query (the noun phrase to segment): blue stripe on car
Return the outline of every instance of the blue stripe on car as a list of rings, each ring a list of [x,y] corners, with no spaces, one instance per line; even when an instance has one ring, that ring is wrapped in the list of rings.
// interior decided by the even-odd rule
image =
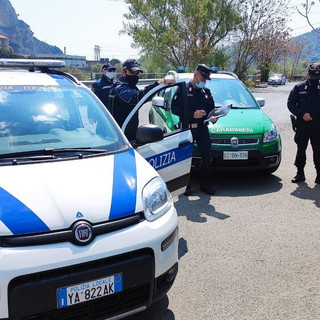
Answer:
[[[137,185],[136,166],[135,154],[133,148],[130,151],[123,153],[116,154],[114,157],[114,166],[113,181],[112,200],[110,214],[109,219],[111,220],[123,217],[128,216],[135,213]]]
[[[45,232],[50,230],[48,226],[31,210],[24,204],[16,198],[11,194],[2,188],[0,188],[0,221],[15,235],[40,232]]]
[[[191,157],[192,155],[193,148],[193,144],[188,144],[188,145],[170,150],[167,151],[147,158],[145,159],[155,168],[153,169],[159,170],[167,167],[187,159]]]

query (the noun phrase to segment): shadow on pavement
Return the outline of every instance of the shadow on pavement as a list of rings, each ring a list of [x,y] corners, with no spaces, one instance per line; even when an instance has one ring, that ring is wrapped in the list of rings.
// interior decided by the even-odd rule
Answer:
[[[320,208],[320,185],[315,185],[313,188],[309,187],[307,183],[303,182],[298,184],[296,190],[291,193],[291,195],[301,199],[304,200],[312,200],[316,207]]]
[[[201,223],[207,222],[207,217],[212,217],[221,220],[229,218],[230,216],[216,210],[211,200],[217,197],[247,197],[278,192],[282,187],[281,179],[275,175],[267,175],[259,173],[222,173],[214,173],[211,180],[213,186],[216,190],[216,194],[213,196],[207,195],[199,190],[199,179],[195,172],[192,174],[191,183],[192,195],[188,196],[180,195],[175,201],[175,206],[179,216],[184,216],[192,222]]]
[[[175,202],[175,206],[177,210],[179,216],[185,216],[189,220],[198,223],[202,223],[207,222],[207,216],[223,220],[230,217],[222,213],[216,211],[214,206],[210,203],[211,199],[211,196],[203,193],[193,188],[192,196],[187,197],[183,195],[179,197],[178,201]],[[184,210],[184,208],[187,206],[188,210]],[[201,212],[198,211],[201,206]],[[202,213],[205,212],[205,215]]]
[[[213,186],[216,190],[216,196],[250,196],[259,195],[277,192],[282,189],[282,182],[281,178],[277,176],[277,172],[273,174],[266,174],[258,172],[219,172],[211,174],[211,179]],[[198,176],[195,171],[192,175],[191,181],[195,191],[199,191],[199,185]],[[202,192],[201,195],[205,195]]]

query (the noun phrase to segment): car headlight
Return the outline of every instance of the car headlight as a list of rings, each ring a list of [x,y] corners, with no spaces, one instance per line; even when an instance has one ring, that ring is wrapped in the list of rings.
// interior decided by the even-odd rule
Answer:
[[[165,183],[160,177],[156,177],[149,182],[144,188],[142,194],[143,199],[144,211],[145,218],[149,221],[153,221],[157,219],[163,215],[172,207],[173,203],[172,197]]]
[[[278,139],[279,138],[279,134],[277,129],[273,122],[271,125],[271,129],[267,132],[264,133],[263,139],[263,143],[266,143],[274,141]]]

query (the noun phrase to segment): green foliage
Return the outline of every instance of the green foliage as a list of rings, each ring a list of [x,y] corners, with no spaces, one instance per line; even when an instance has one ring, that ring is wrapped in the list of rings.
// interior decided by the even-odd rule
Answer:
[[[121,61],[117,59],[111,59],[110,62],[111,65],[116,66],[117,64],[121,64]]]
[[[101,74],[101,70],[102,66],[101,64],[94,64],[96,65],[92,65],[91,70],[91,72]]]
[[[129,22],[125,24],[124,28],[121,32],[126,33],[132,37],[136,46],[141,47],[143,52],[149,56],[153,55],[162,57],[171,65],[175,68],[179,66],[192,69],[199,63],[210,63],[216,44],[223,39],[240,22],[240,18],[233,4],[233,0],[228,1],[222,0],[196,0],[127,0],[130,12],[125,16]]]
[[[24,56],[20,55],[14,53],[10,50],[2,48],[0,48],[0,58],[14,58],[18,59],[20,58],[24,58]]]
[[[151,56],[147,55],[142,56],[139,60],[141,64],[144,71],[144,73],[148,73],[161,74],[166,73],[170,70],[174,70],[175,68],[174,66],[169,63],[166,62],[164,58],[160,55],[155,54]]]
[[[81,81],[90,80],[90,76],[82,70],[77,68],[69,67],[65,67],[61,69],[63,70],[62,71],[70,74],[74,76],[79,80]]]
[[[238,8],[242,18],[242,22],[235,34],[234,40],[236,44],[233,49],[233,58],[235,62],[234,72],[243,80],[248,69],[255,65],[261,70],[262,77],[266,78],[273,62],[276,61],[288,53],[289,37],[288,29],[286,25],[287,21],[287,16],[288,0],[240,0]]]
[[[220,70],[226,70],[230,69],[230,54],[227,49],[223,48],[218,48],[220,49],[217,49],[213,52],[211,60],[209,65],[217,67]]]

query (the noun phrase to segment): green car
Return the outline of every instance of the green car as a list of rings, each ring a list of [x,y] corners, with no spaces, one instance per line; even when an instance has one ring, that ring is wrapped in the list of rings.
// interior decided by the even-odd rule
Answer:
[[[267,114],[262,109],[265,103],[264,99],[255,99],[249,90],[233,73],[227,72],[218,72],[211,75],[211,81],[207,81],[206,85],[210,90],[214,99],[216,108],[218,109],[229,107],[229,110],[226,115],[219,118],[215,124],[209,123],[208,128],[210,133],[213,164],[213,170],[261,171],[269,174],[275,172],[279,167],[281,160],[281,137],[275,125]],[[176,86],[164,88],[159,94],[152,99],[152,106],[149,113],[149,121],[161,127],[166,134],[174,131],[180,127],[181,118],[171,112],[171,103],[176,90]],[[193,78],[193,73],[176,73],[176,80],[178,84],[180,81],[189,82]],[[194,143],[193,156],[193,166],[196,167],[200,164],[200,159],[197,145]]]

